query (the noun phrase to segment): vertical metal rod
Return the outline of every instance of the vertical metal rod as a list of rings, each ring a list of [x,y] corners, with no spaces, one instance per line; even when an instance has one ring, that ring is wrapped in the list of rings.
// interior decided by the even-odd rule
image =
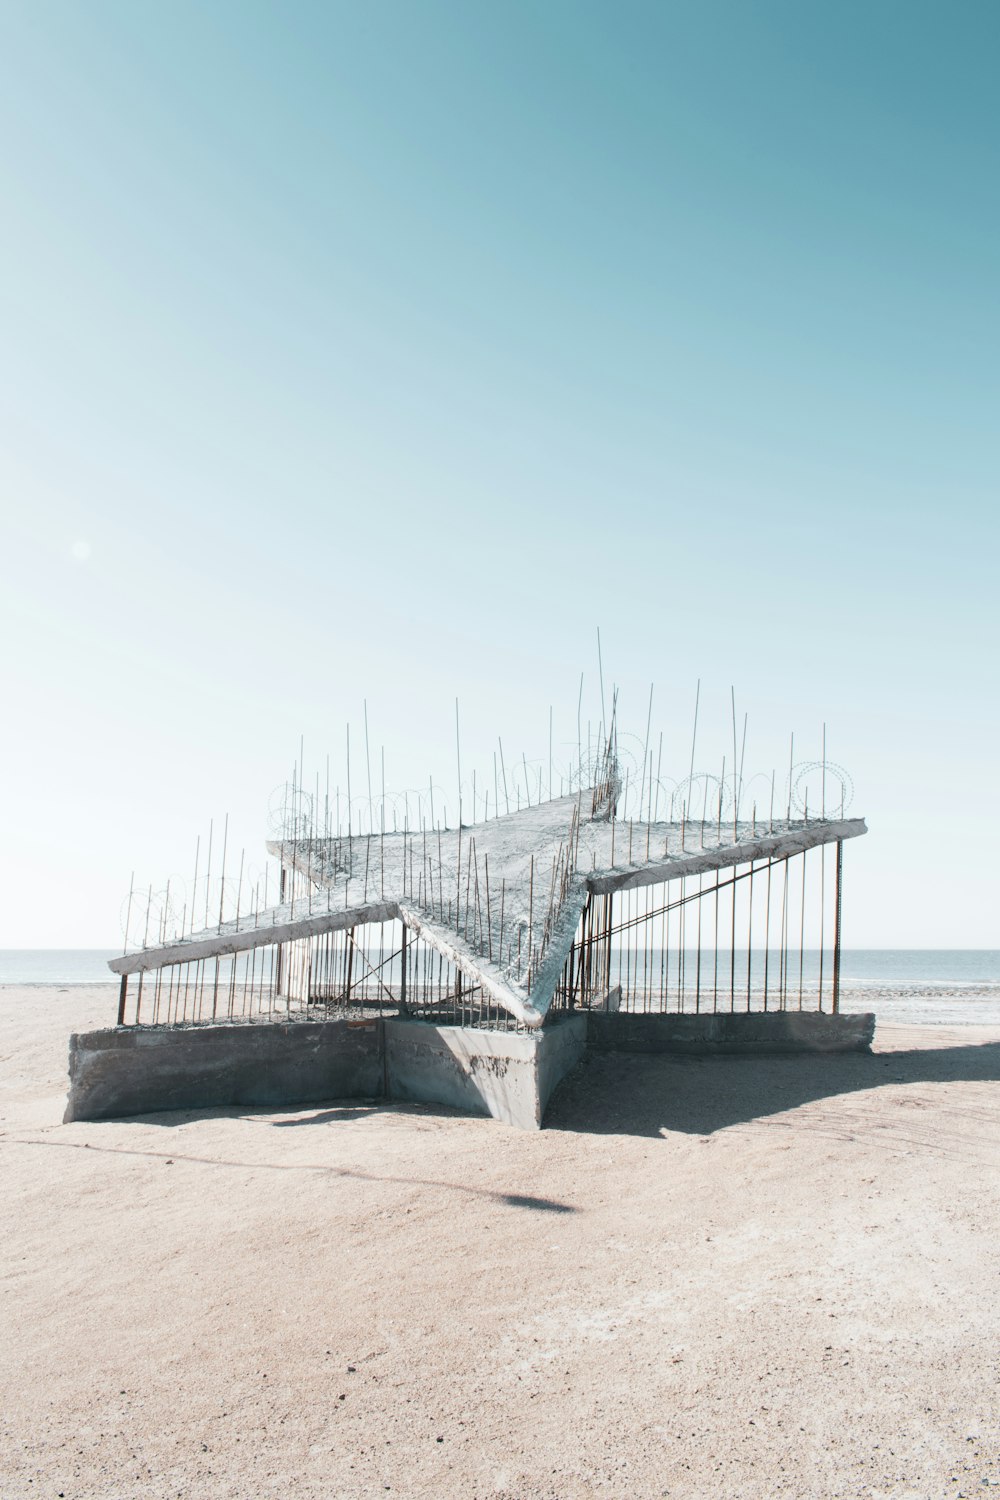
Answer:
[[[818,1007],[821,1012],[823,1007],[824,952],[825,944],[825,879],[826,845],[822,845],[820,849],[821,861],[820,884],[820,935],[819,958]]]
[[[206,883],[205,914],[204,925],[207,929],[209,923],[210,879],[213,832],[213,820],[210,819],[206,868]]]
[[[733,745],[734,752],[733,761],[734,795],[734,843],[738,841],[739,788],[737,782],[737,733],[736,724],[735,693],[734,686],[731,686],[731,698]]]
[[[800,916],[800,950],[799,973],[799,998],[798,1009],[802,1010],[803,990],[804,958],[805,899],[806,895],[806,850],[803,850],[801,857],[802,861],[802,886]]]
[[[768,1009],[769,957],[770,918],[771,900],[771,889],[772,867],[773,861],[769,858],[767,868],[765,935],[764,991],[764,999],[763,1004],[765,1013]],[[772,780],[772,813],[773,811],[773,778]]]
[[[482,909],[480,897],[480,885],[478,873],[478,850],[475,850],[475,868],[474,889],[476,908],[473,930],[474,944],[478,943],[478,950],[482,952],[483,938],[483,926]],[[476,929],[478,923],[478,940],[476,936]]]
[[[646,763],[648,755],[648,745],[651,726],[651,716],[654,688],[655,684],[651,683],[650,688],[647,718],[647,722],[643,754],[643,769],[640,787],[640,795],[638,811],[639,821],[643,818],[644,797],[646,786]]]
[[[456,695],[455,705],[456,749],[457,776],[458,782],[458,822],[460,830],[462,823],[462,788],[460,746],[459,705],[458,697]],[[473,822],[476,814],[473,811]]]
[[[188,996],[192,965],[188,963],[184,965],[184,985],[183,1008],[183,1018],[187,1020],[188,1004]]]
[[[150,882],[147,897],[147,901],[146,916],[144,928],[143,944],[142,945],[144,950],[148,945],[148,935],[150,910],[152,902],[152,887]]]
[[[736,919],[736,902],[737,888],[734,880],[731,886],[731,938],[730,961],[730,1011],[734,1011],[735,1005],[735,941]]]
[[[349,846],[352,834],[352,802],[351,769],[350,726],[348,721],[346,725],[346,764],[347,772],[346,776],[347,782],[347,819]]]
[[[752,949],[753,892],[754,870],[754,861],[751,860],[748,884],[749,888],[748,901],[748,933],[746,1006],[748,1012],[751,1008],[751,983]]]
[[[719,905],[720,901],[719,884],[719,872],[717,869],[714,891],[715,898],[714,903],[714,961],[713,984],[713,1013],[718,1011],[718,981],[719,959]],[[720,807],[721,805],[721,783],[720,785]]]
[[[366,769],[369,807],[369,824],[368,828],[369,839],[373,831],[373,803],[371,779],[369,734],[366,698],[363,702],[365,740]]]
[[[405,922],[402,924],[401,951],[401,972],[399,1009],[401,1014],[407,1014],[407,928]]]
[[[484,854],[487,925],[487,934],[488,956],[491,962],[493,957],[492,942],[492,917],[490,899],[488,853]]]
[[[528,955],[527,990],[530,995],[532,973],[533,941],[533,902],[534,880],[534,853],[530,857],[529,880],[529,911],[528,934]]]
[[[787,1007],[788,979],[788,949],[789,933],[788,910],[789,878],[789,855],[784,857],[784,878],[782,904],[780,967],[780,1009],[784,1011]]]
[[[498,736],[498,743],[500,758],[500,763],[501,773],[505,796],[505,801],[506,813],[510,813],[508,784],[507,784],[504,759],[502,747],[502,741]]]
[[[693,793],[693,782],[698,716],[700,697],[700,679],[698,677],[696,687],[696,696],[693,722],[692,741],[688,783],[688,796],[691,797]]]
[[[686,957],[686,877],[681,877],[681,897],[678,918],[678,950],[677,973],[678,984],[677,1001],[677,1009],[679,1013],[684,1010]]]
[[[578,733],[578,758],[579,786],[582,787],[583,781],[582,733],[582,702],[584,679],[584,675],[581,671],[578,699],[577,721]]]
[[[464,934],[467,942],[469,938],[470,899],[472,863],[475,858],[475,840],[470,838],[469,851],[467,855],[466,868],[465,914],[464,923]],[[473,924],[473,944],[474,942],[474,922]],[[459,892],[459,904],[461,898]]]
[[[190,903],[191,921],[191,930],[193,933],[194,927],[194,922],[198,868],[200,849],[200,834],[196,838],[196,849],[193,880]],[[182,927],[182,937],[183,935],[183,925]]]
[[[380,894],[384,899],[384,883],[385,847],[384,842],[385,838],[384,775],[384,747],[382,747],[382,801],[380,821],[380,836],[379,853],[380,875]]]
[[[700,1013],[701,991],[702,943],[702,903],[703,873],[698,874],[697,923],[696,937],[697,943],[695,1009],[696,1013]]]
[[[604,899],[604,910],[603,914],[604,928],[603,940],[606,948],[605,967],[605,996],[609,993],[611,987],[610,983],[612,958],[611,943],[611,932],[613,916],[613,893],[609,892]]]
[[[127,953],[128,947],[129,936],[134,888],[134,880],[135,872],[133,871],[130,876],[130,883],[127,908],[123,949],[123,953]]]
[[[500,910],[500,920],[499,953],[501,964],[503,960],[503,942],[504,928],[505,906],[505,877],[502,876]]]
[[[841,953],[842,868],[842,855],[843,845],[842,840],[837,840],[836,853],[836,882],[833,981],[832,1010],[834,1014],[839,1013],[840,989]]]
[[[222,862],[222,872],[220,880],[220,894],[219,925],[218,929],[220,933],[223,925],[225,882],[225,871],[228,835],[228,812],[225,817]]]

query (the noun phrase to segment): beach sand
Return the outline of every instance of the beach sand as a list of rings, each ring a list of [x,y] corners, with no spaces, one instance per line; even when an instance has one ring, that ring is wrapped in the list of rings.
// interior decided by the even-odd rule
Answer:
[[[590,1060],[561,1090],[537,1135],[429,1108],[332,1104],[280,1113],[202,1112],[63,1126],[67,1036],[114,1020],[114,989],[1,990],[3,1239],[0,1494],[80,1500],[144,1497],[560,1497],[979,1496],[1000,1485],[997,1396],[1000,1373],[1000,1030],[975,1027],[880,1027],[873,1057],[672,1059],[617,1056]]]

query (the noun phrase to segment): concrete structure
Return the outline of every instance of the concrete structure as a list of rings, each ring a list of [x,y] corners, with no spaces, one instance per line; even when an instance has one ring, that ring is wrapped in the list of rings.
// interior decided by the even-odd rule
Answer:
[[[791,1011],[764,1013],[638,1014],[620,1013],[607,1015],[592,1010],[589,1018],[588,1045],[596,1050],[683,1055],[754,1054],[861,1051],[871,1049],[876,1017],[871,1013],[849,1015]]]
[[[393,1019],[344,1020],[283,1024],[116,1028],[71,1037],[69,1060],[70,1088],[65,1121],[113,1118],[175,1110],[237,1106],[267,1109],[345,1098],[385,1099],[440,1104],[474,1114],[485,1114],[523,1129],[538,1129],[551,1092],[585,1052],[587,1017],[578,1013],[536,1032],[502,1032]]]
[[[379,1097],[384,1090],[380,1022],[339,1022],[175,1027],[124,1027],[71,1036],[69,1054],[70,1091],[64,1120],[112,1118],[165,1111],[243,1105],[263,1109],[340,1097]]]
[[[724,828],[656,822],[621,828],[593,789],[516,814],[439,834],[433,849],[434,865],[414,889],[413,872],[415,838],[404,833],[361,839],[311,837],[269,844],[293,898],[273,907],[113,959],[108,966],[126,982],[133,975],[346,933],[360,926],[400,922],[412,940],[431,948],[503,1012],[530,1029],[540,1026],[554,1002],[585,912],[595,897],[606,898],[602,909],[610,914],[615,896],[763,863],[773,864],[866,834],[865,820],[773,820],[770,828],[737,822]],[[473,907],[473,890],[487,892],[491,875],[494,895]],[[441,891],[460,893],[446,908]]]
[[[142,923],[143,941],[109,964],[121,978],[117,1030],[73,1039],[68,1119],[230,1103],[259,1107],[359,1096],[428,1101],[484,1113],[526,1128],[537,1128],[551,1092],[588,1045],[677,1050],[766,1050],[867,1045],[863,1026],[839,1017],[842,846],[867,831],[863,820],[844,817],[849,778],[840,773],[837,817],[825,813],[835,770],[825,760],[800,769],[820,782],[820,817],[794,799],[801,777],[790,772],[785,817],[775,816],[773,776],[768,817],[740,816],[746,783],[691,774],[668,798],[645,753],[638,788],[621,774],[614,720],[596,762],[566,778],[577,790],[499,815],[498,781],[492,816],[451,828],[427,824],[388,831],[384,800],[378,830],[370,798],[368,832],[331,827],[327,797],[322,820],[295,780],[282,799],[282,837],[267,844],[279,867],[276,903],[243,896],[242,860],[234,912],[226,907],[225,863],[218,892],[194,886],[177,922],[168,903]],[[696,793],[701,820],[687,816]],[[192,912],[204,912],[206,925],[196,930]],[[671,817],[659,817],[661,791]]]
[[[598,1050],[692,1054],[868,1050],[873,1037],[874,1015],[836,1016],[791,1012],[762,1015],[635,1015],[576,1011],[538,1031],[506,1032],[393,1019],[280,1024],[110,1029],[70,1038],[70,1091],[65,1120],[93,1120],[174,1110],[236,1106],[267,1109],[345,1099],[383,1099],[437,1104],[491,1117],[522,1129],[539,1129],[551,1095],[589,1047]]]

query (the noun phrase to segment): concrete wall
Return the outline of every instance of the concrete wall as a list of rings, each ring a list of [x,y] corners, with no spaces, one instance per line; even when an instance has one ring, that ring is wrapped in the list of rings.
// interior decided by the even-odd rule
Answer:
[[[230,1106],[277,1107],[338,1098],[381,1097],[441,1104],[493,1117],[524,1129],[537,1129],[552,1089],[584,1053],[586,1018],[579,1016],[533,1033],[505,1033],[400,1020],[336,1021],[161,1028],[126,1027],[72,1036],[70,1043],[70,1090],[65,1120],[103,1119],[171,1110]]]
[[[387,1088],[389,1098],[447,1105],[470,1113],[489,1115],[528,1130],[540,1127],[536,1066],[537,1034],[494,1032],[472,1028],[437,1026],[418,1021],[389,1020],[385,1023]]]
[[[539,1103],[542,1116],[555,1089],[583,1057],[586,1050],[588,1027],[588,1019],[585,1013],[574,1012],[544,1027],[539,1034],[539,1046],[537,1063]]]
[[[280,1023],[163,1028],[125,1027],[71,1036],[69,1059],[70,1089],[65,1121],[103,1119],[170,1110],[240,1105],[271,1107],[345,1097],[374,1097],[382,1094],[383,1075],[379,1021],[356,1023],[339,1020],[322,1022]]]
[[[488,1115],[527,1130],[540,1128],[544,1110],[555,1086],[580,1059],[585,1051],[586,1018],[579,1014],[550,1027],[528,1033],[494,1032],[474,1028],[436,1027],[426,1023],[390,1020],[385,1023],[388,1093],[390,1098],[447,1104],[473,1113]]]
[[[588,1045],[600,1050],[688,1054],[793,1053],[798,1052],[867,1050],[871,1045],[875,1022],[874,1014],[832,1015],[813,1012],[786,1011],[763,1013],[644,1014],[592,1012],[589,1019]]]
[[[70,1090],[65,1120],[94,1120],[171,1110],[233,1106],[272,1108],[340,1098],[387,1098],[440,1104],[492,1117],[523,1129],[538,1129],[552,1091],[581,1058],[587,1045],[604,1050],[685,1053],[732,1053],[863,1050],[871,1046],[874,1016],[831,1016],[793,1012],[764,1014],[642,1015],[572,1013],[534,1032],[500,1032],[395,1019],[169,1027],[126,1027],[72,1036],[70,1044]]]

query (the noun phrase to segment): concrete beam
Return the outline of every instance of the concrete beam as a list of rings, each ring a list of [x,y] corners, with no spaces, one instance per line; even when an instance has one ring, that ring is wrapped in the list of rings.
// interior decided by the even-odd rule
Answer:
[[[113,958],[107,964],[114,973],[125,975],[203,959],[225,956],[275,944],[282,944],[371,922],[402,920],[410,931],[440,953],[474,983],[481,985],[502,1008],[531,1028],[541,1025],[543,1013],[509,986],[500,971],[486,959],[475,953],[458,934],[445,931],[409,906],[396,901],[381,901],[356,908],[325,910],[293,918],[290,906],[271,910],[271,923],[243,929],[227,923],[218,933],[203,935]]]
[[[392,901],[379,901],[348,909],[324,909],[295,916],[290,904],[273,908],[259,915],[263,919],[258,925],[242,927],[234,923],[224,923],[218,931],[197,934],[162,946],[146,948],[108,960],[108,967],[114,972],[122,975],[241,952],[352,927],[367,922],[381,922],[398,917],[398,907]]]
[[[812,848],[864,835],[868,831],[864,818],[834,822],[819,822],[779,834],[761,836],[714,848],[669,855],[660,860],[589,873],[585,876],[588,889],[598,894],[637,888],[767,859],[790,857]]]
[[[869,1051],[875,1027],[875,1014],[833,1014],[791,1011],[773,1012],[648,1014],[590,1012],[587,1045],[595,1050],[699,1055]]]

